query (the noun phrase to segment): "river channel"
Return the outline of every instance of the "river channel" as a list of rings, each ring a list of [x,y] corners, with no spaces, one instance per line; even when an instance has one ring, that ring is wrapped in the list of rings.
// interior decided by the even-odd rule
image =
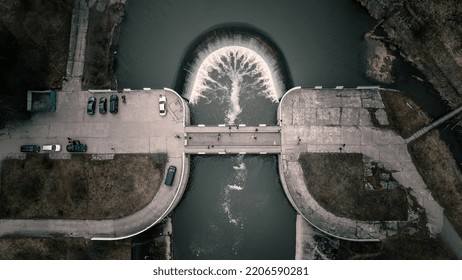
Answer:
[[[138,0],[129,2],[118,40],[117,65],[118,88],[173,88],[191,102],[192,123],[218,124],[222,123],[275,124],[277,103],[280,93],[294,86],[311,87],[317,86],[332,87],[339,85],[347,87],[376,84],[365,77],[365,61],[366,45],[362,37],[373,27],[374,22],[365,9],[354,0],[333,0],[329,1],[307,0],[239,0],[227,1],[205,0],[163,1]],[[174,259],[293,259],[295,252],[295,212],[285,197],[278,177],[276,156],[193,156],[187,190],[182,200],[173,213]],[[260,34],[268,44],[270,53],[254,48],[247,52],[242,49],[226,49],[229,59],[225,62],[206,57],[214,52],[200,41],[215,31],[236,27]],[[439,100],[424,96],[430,89],[411,78],[411,70],[406,70],[398,86],[420,96],[419,104],[439,104]],[[207,88],[194,88],[194,78],[199,78],[201,64],[193,64],[194,59],[207,60]],[[210,40],[225,47],[227,41],[236,46],[235,36]],[[446,108],[439,107],[431,113],[437,115]],[[257,68],[266,63],[269,69]],[[239,78],[241,71],[248,73]]]

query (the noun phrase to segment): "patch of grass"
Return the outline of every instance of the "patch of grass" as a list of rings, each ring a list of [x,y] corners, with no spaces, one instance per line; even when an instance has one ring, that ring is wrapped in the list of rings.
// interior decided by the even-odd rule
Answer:
[[[47,153],[28,156],[26,160],[6,159],[2,163],[0,202],[0,218],[75,218],[98,219],[122,217],[135,212],[146,206],[154,197],[161,184],[167,158],[165,154],[158,155],[138,154],[130,154],[116,155],[113,160],[95,161],[88,155],[73,155],[71,160],[50,160]]]
[[[0,1],[0,59],[2,67],[0,67],[0,83],[2,87],[0,94],[0,128],[8,123],[12,123],[30,118],[30,114],[26,110],[26,91],[30,89],[45,89],[61,87],[62,79],[66,72],[67,59],[69,47],[69,38],[74,0],[52,0],[46,1],[25,0],[21,1]]]
[[[446,144],[441,139],[438,131],[434,130],[409,144],[408,148],[415,165],[427,186],[435,199],[445,210],[445,214],[455,228],[457,232],[462,233],[462,191],[462,174]],[[431,120],[406,94],[402,93],[387,91],[381,91],[384,102],[387,108],[388,115],[393,126],[400,132],[403,137],[407,137],[430,122]]]
[[[457,232],[462,233],[462,175],[445,143],[440,139],[438,131],[433,131],[428,133],[420,138],[409,144],[409,149],[417,168],[436,201],[438,201],[445,210],[445,213],[448,219],[453,225]]]
[[[338,216],[360,220],[376,220],[380,221],[397,220],[406,220],[408,207],[407,202],[407,196],[405,190],[400,188],[392,189],[381,189],[365,190],[366,179],[364,175],[363,158],[362,154],[338,153],[309,153],[301,155],[299,161],[302,167],[309,192],[323,208]]]
[[[160,172],[163,173],[164,173],[168,158],[166,153],[159,153],[155,154],[152,154],[151,153],[150,158],[154,167],[155,168],[163,171]]]
[[[405,93],[401,92],[381,90],[380,92],[387,112],[391,127],[400,134],[403,138],[407,138],[430,122],[431,120]]]
[[[94,241],[77,238],[64,238],[57,237],[53,238],[4,238],[0,239],[0,259],[5,260],[57,260],[61,259],[66,260],[85,260],[116,259],[129,260],[131,257],[131,239],[126,239],[118,241]]]
[[[116,85],[114,81],[114,55],[116,48],[115,44],[117,40],[118,27],[123,17],[125,8],[123,3],[108,4],[104,12],[97,11],[96,5],[90,9],[85,62],[84,63],[84,71],[82,81],[82,85],[84,89],[93,88],[114,88]]]
[[[428,236],[425,232],[412,235],[402,234],[391,237],[382,242],[356,242],[341,240],[337,255],[337,259],[376,260],[446,260],[457,259],[454,255],[444,244],[441,239]]]

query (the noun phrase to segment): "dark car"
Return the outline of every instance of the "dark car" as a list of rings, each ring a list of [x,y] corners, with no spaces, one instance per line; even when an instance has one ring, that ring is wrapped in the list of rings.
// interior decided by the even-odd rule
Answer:
[[[40,146],[38,145],[23,145],[20,147],[20,151],[22,152],[29,153],[35,153],[40,152]]]
[[[76,140],[73,141],[65,147],[68,152],[86,152],[87,150],[87,145],[85,144],[80,143],[80,141]]]
[[[110,100],[110,113],[113,113],[114,114],[118,112],[118,96],[116,95],[111,95]]]
[[[167,174],[165,180],[165,185],[170,186],[173,184],[174,179],[176,171],[176,167],[174,166],[170,166],[168,169]]]
[[[107,105],[107,101],[106,97],[101,97],[99,101],[99,111],[101,114],[105,114],[106,112]]]
[[[87,107],[87,111],[88,115],[94,115],[96,106],[96,98],[92,96],[88,99]]]

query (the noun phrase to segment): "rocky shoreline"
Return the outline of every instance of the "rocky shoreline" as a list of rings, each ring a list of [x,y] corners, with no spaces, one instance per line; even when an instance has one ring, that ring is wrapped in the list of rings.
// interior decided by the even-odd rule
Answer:
[[[417,1],[395,0],[358,0],[378,22],[387,34],[386,41],[397,47],[402,57],[411,63],[426,76],[426,78],[434,87],[451,108],[462,105],[462,2],[455,0],[441,1],[427,0]]]
[[[378,21],[377,26],[365,36],[365,40],[375,40],[377,45],[383,44],[389,52],[399,56],[414,65],[425,77],[419,81],[430,83],[438,93],[442,100],[452,109],[462,105],[462,2],[455,0],[442,1],[428,0],[417,1],[397,0],[357,0],[369,11],[370,15]],[[462,196],[462,181],[461,168],[454,159],[446,143],[442,142],[439,131],[434,131],[410,145],[410,152],[424,180],[435,198],[445,209],[445,214],[460,234],[462,227],[462,222],[460,218],[461,210],[458,199]],[[452,122],[451,127],[459,143],[462,143],[462,116],[459,115],[456,120]],[[369,63],[369,69],[376,70],[371,77],[379,81],[381,70],[388,70],[391,76],[393,72],[393,66],[378,68]],[[402,124],[411,123],[416,116],[412,115],[409,119],[403,116],[397,118]],[[375,34],[376,27],[383,29],[383,34]],[[401,105],[399,112],[406,111],[406,107]],[[396,95],[392,102],[399,103]],[[382,57],[386,57],[386,52],[382,50]],[[432,121],[427,115],[426,122]]]
[[[373,29],[364,36],[367,46],[367,64],[366,75],[371,78],[381,83],[386,84],[391,84],[395,82],[396,78],[394,74],[395,68],[395,63],[396,57],[389,48],[384,42],[382,42],[383,37],[378,36],[374,34],[377,25]]]

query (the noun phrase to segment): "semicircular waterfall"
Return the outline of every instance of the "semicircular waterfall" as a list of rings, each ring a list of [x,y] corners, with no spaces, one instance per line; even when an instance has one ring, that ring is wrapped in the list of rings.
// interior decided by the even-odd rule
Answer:
[[[183,93],[183,97],[189,100],[193,122],[204,124],[224,123],[228,124],[245,123],[243,124],[275,123],[277,103],[282,96],[286,89],[284,83],[280,57],[262,38],[245,33],[227,33],[215,30],[212,36],[207,38],[196,48],[195,57],[182,69],[187,72]]]
[[[191,156],[191,172],[186,193],[174,212],[173,221],[175,236],[173,244],[175,258],[182,259],[293,259],[295,248],[295,213],[284,194],[279,180],[277,168],[277,157],[268,155],[244,155],[228,156]],[[184,63],[181,71],[186,71],[182,93],[189,102],[192,123],[197,124],[215,125],[219,124],[274,125],[276,121],[276,113],[279,100],[286,89],[284,82],[280,56],[263,37],[257,34],[227,30],[213,30],[193,48],[189,62]]]

